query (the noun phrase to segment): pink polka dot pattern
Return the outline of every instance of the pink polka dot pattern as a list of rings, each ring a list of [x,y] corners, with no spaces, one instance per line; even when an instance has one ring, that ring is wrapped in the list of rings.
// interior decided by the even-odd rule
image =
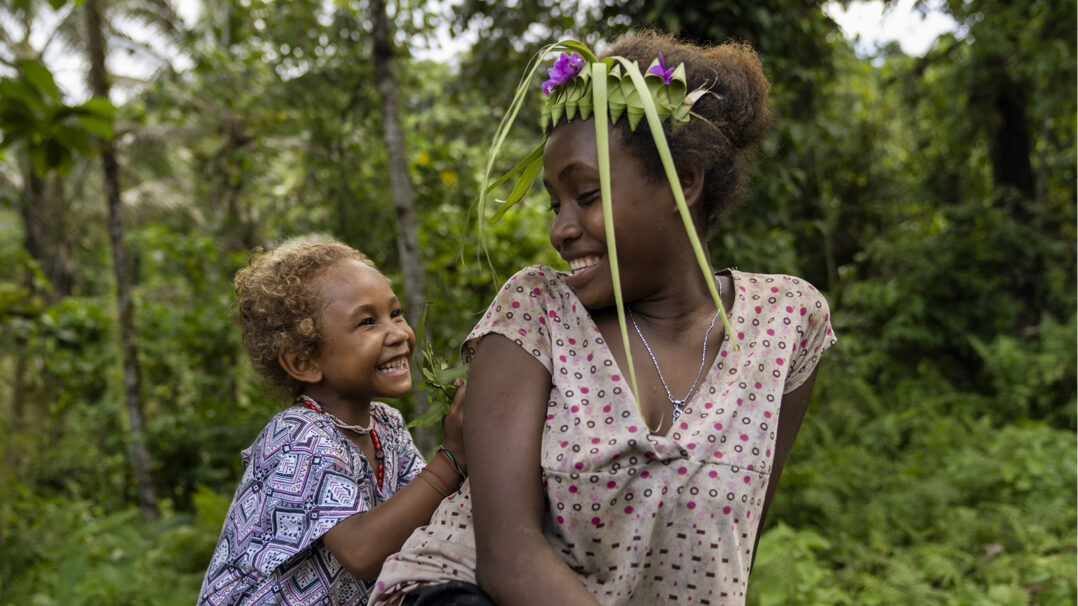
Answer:
[[[667,435],[651,435],[639,414],[630,390],[597,327],[558,271],[537,265],[518,272],[504,286],[461,350],[469,360],[480,337],[493,332],[507,337],[544,364],[554,378],[540,456],[549,510],[544,526],[545,536],[602,604],[654,604],[656,600],[732,606],[743,604],[761,507],[769,480],[782,395],[796,388],[810,376],[824,350],[834,343],[826,301],[812,285],[791,276],[751,274],[729,270],[737,293],[729,317],[739,348],[735,350],[728,334],[717,357],[679,421]],[[467,482],[462,492],[444,501],[428,526],[415,532],[400,553],[388,560],[379,582],[390,590],[415,581],[474,580],[474,538],[470,529],[470,495]]]

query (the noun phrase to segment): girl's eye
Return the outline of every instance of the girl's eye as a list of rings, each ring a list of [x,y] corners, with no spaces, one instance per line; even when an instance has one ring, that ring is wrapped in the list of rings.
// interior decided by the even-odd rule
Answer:
[[[560,207],[560,202],[555,201],[552,198],[549,207],[549,211],[556,215],[559,213]]]
[[[398,318],[403,316],[403,311],[400,309],[394,309],[391,313],[391,317],[394,318]]]

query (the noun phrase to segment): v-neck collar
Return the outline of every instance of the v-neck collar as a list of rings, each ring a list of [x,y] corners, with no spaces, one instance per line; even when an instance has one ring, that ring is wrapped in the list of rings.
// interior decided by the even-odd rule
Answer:
[[[701,382],[682,407],[681,420],[690,416],[690,411],[695,411],[693,405],[702,391],[707,379],[725,360],[724,354],[727,350],[727,344],[732,341],[733,336],[724,330],[724,335],[714,359],[708,369],[701,377]],[[574,305],[579,305],[585,312],[586,320],[592,329],[603,337],[603,347],[615,373],[626,379],[626,384],[629,385],[629,375],[622,371],[606,336],[602,332],[589,310],[584,306],[572,288],[568,289]],[[628,399],[633,405],[632,413],[635,421],[648,430],[648,437],[671,439],[671,434],[675,429],[676,423],[672,422],[664,434],[650,432],[650,427],[642,414],[641,405],[631,387],[628,388]],[[733,317],[735,310],[738,306],[738,289],[739,283],[738,272],[732,269],[728,268],[715,273],[714,276],[728,275],[731,279],[731,285],[733,289],[733,297],[730,308],[725,312],[728,318]]]

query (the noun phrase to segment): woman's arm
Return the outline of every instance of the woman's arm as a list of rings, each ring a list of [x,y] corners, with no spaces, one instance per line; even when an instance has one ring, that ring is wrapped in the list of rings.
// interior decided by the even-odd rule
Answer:
[[[428,524],[433,513],[443,499],[443,494],[456,489],[463,480],[453,465],[442,454],[436,454],[418,476],[383,503],[366,512],[353,515],[343,520],[327,532],[323,538],[325,544],[341,564],[357,578],[368,580],[377,577],[386,558],[397,552],[415,529]],[[450,411],[443,423],[446,436],[446,445],[463,468],[465,459],[460,443],[465,388],[461,387],[454,398]],[[449,484],[448,488],[442,484],[443,480]]]
[[[762,507],[753,555],[754,560],[762,529],[771,501],[779,483],[780,478],[809,405],[817,375],[818,368],[813,370],[811,375],[797,388],[783,396],[780,405],[779,423],[776,437],[774,458],[769,482]]]
[[[551,387],[550,374],[542,364],[508,339],[492,333],[482,339],[472,360],[469,373],[464,440],[469,462],[477,555],[477,578],[480,586],[501,606],[598,604],[547,541],[542,532],[545,499],[542,484],[540,462],[541,441]]]

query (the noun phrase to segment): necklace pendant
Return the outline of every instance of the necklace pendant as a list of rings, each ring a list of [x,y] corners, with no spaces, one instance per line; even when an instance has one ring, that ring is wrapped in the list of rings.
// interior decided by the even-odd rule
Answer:
[[[672,418],[675,423],[683,413],[681,408],[684,404],[684,400],[673,400],[672,403],[674,407],[673,416]]]

